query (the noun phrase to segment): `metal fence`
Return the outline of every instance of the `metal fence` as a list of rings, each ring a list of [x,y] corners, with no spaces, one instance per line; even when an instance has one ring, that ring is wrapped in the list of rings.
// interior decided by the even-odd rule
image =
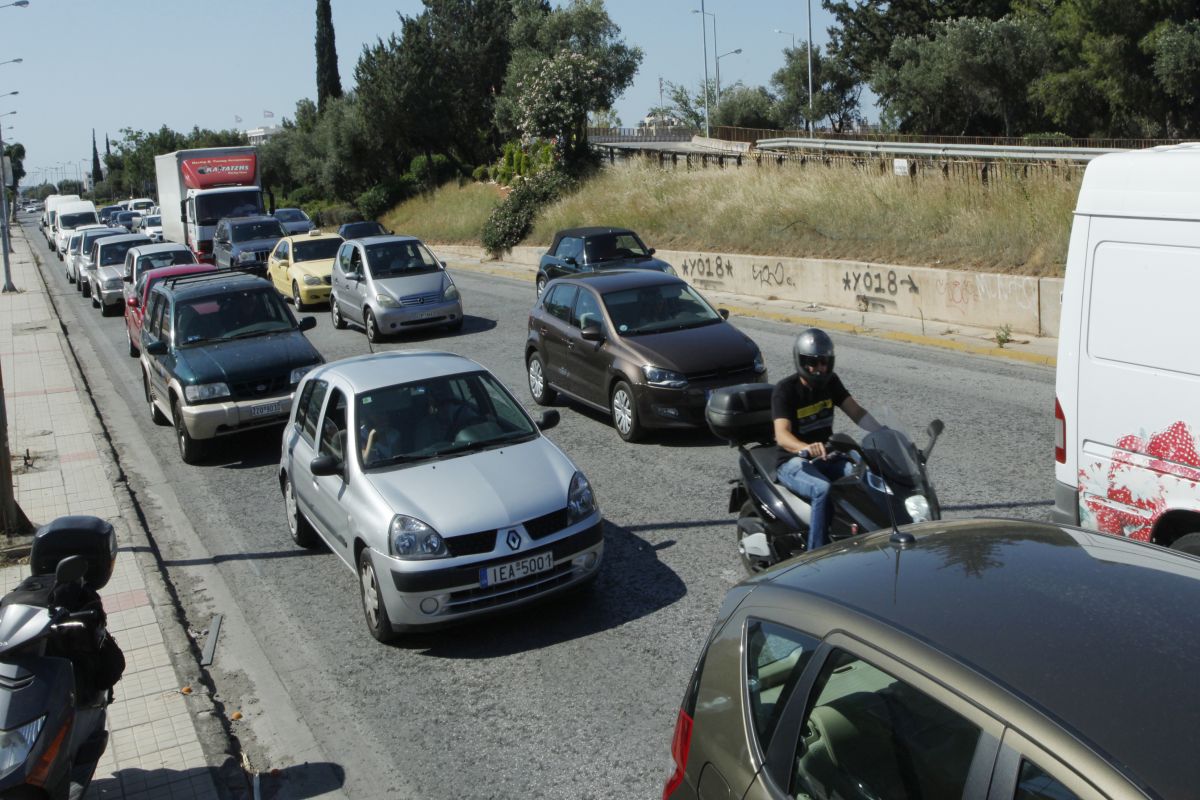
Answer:
[[[620,142],[683,142],[690,141],[698,132],[688,127],[680,126],[648,126],[635,128],[587,128],[588,141],[598,144]]]
[[[1182,143],[1180,139],[1106,139],[1074,138],[1059,134],[1032,134],[1021,137],[937,136],[906,134],[869,128],[843,132],[836,132],[819,129],[811,133],[800,130],[784,130],[715,126],[710,129],[712,138],[730,141],[754,143],[766,139],[800,138],[819,139],[830,141],[853,140],[887,143],[908,143],[1016,147],[1023,146],[1040,147],[1095,148],[1112,150],[1137,149]]]

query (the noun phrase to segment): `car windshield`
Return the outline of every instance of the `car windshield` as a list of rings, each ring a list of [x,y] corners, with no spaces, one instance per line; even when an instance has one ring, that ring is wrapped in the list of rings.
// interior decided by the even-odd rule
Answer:
[[[689,286],[681,282],[610,292],[601,296],[616,330],[620,335],[628,336],[686,329],[719,323],[724,320],[699,294]]]
[[[305,216],[299,209],[278,209],[275,213],[276,218],[284,222],[299,222],[307,220]]]
[[[133,203],[131,207],[136,210],[142,211],[149,209],[153,207],[153,202],[149,201],[142,201]]]
[[[285,307],[276,292],[255,289],[228,292],[215,297],[206,297],[182,301],[176,305],[174,326],[177,346],[188,346],[209,342],[251,337],[291,330],[295,327]]]
[[[641,258],[650,256],[636,235],[629,232],[616,233],[590,236],[585,240],[586,263],[592,264],[608,261],[635,258]]]
[[[342,235],[348,239],[385,234],[386,232],[380,223],[372,221],[363,221],[365,222],[349,223],[342,227]]]
[[[425,247],[415,240],[393,241],[370,245],[366,249],[368,266],[371,274],[375,279],[435,272],[440,269],[440,264]]]
[[[85,224],[95,224],[98,222],[97,215],[93,212],[83,212],[62,215],[59,221],[59,227],[62,229],[72,229]]]
[[[107,266],[123,263],[129,250],[133,247],[149,243],[149,239],[140,239],[132,241],[111,243],[101,249],[100,266]]]
[[[137,267],[138,272],[146,270],[176,265],[182,265],[195,263],[195,258],[189,250],[182,249],[160,252],[144,255],[138,258]]]
[[[247,216],[264,213],[261,191],[255,189],[234,192],[223,192],[215,194],[198,196],[195,201],[198,224],[207,226],[216,224],[221,218]]]
[[[154,215],[156,216],[148,216],[144,218],[143,222],[144,226],[149,227],[154,227],[161,226],[161,216]]]
[[[358,394],[355,405],[356,446],[362,466],[367,469],[452,456],[534,439],[538,436],[537,429],[512,395],[489,373],[480,371],[399,384]]]
[[[285,234],[278,220],[271,219],[254,222],[242,223],[231,226],[231,241],[236,242],[242,242],[262,239],[277,238],[282,238]]]
[[[117,222],[124,224],[129,222],[137,216],[139,215],[133,212],[121,212],[116,215]]]
[[[293,248],[293,260],[297,262],[332,259],[334,258],[343,240],[339,238],[326,238],[307,241],[294,241]]]

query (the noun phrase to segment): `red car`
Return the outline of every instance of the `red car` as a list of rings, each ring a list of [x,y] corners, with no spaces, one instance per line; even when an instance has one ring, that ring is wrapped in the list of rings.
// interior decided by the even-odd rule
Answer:
[[[140,338],[142,330],[144,307],[152,287],[163,279],[192,274],[217,271],[217,267],[211,264],[185,264],[148,270],[139,276],[132,296],[126,304],[124,313],[129,353],[130,357],[137,357],[140,352]]]

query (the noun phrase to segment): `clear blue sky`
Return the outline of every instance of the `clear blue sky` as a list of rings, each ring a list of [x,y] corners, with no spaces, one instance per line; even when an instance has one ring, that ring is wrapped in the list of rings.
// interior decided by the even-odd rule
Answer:
[[[314,0],[162,0],[134,3],[93,0],[31,0],[27,8],[0,8],[0,62],[22,57],[23,64],[0,64],[0,95],[16,89],[20,95],[0,98],[0,114],[16,109],[17,115],[0,117],[5,142],[20,141],[27,147],[27,179],[50,178],[50,169],[69,179],[90,168],[92,127],[102,151],[105,134],[119,140],[121,127],[154,131],[164,124],[175,130],[251,128],[293,116],[297,100],[315,97]],[[627,42],[642,47],[645,56],[635,82],[618,101],[616,109],[624,126],[634,126],[659,99],[659,78],[698,88],[703,75],[702,51],[699,0],[605,0],[610,15],[620,27]],[[774,27],[795,32],[797,43],[806,40],[808,0],[705,0],[705,10],[715,15],[720,52],[744,51],[721,59],[721,84],[766,85],[783,62],[783,49],[792,45],[790,36],[773,33]],[[398,30],[398,14],[414,15],[424,8],[418,0],[333,0],[332,7],[342,85],[346,90],[354,86],[354,67],[363,47]],[[812,0],[814,45],[824,45],[831,18]],[[708,17],[709,59],[713,59],[712,17]],[[274,111],[275,119],[264,119],[263,110]]]

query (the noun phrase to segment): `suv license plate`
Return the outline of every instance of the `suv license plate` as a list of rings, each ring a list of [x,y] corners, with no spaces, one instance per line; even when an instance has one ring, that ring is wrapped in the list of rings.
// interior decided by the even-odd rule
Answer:
[[[250,407],[249,412],[251,417],[260,417],[278,414],[282,412],[281,403],[277,401],[270,403]]]
[[[554,566],[554,560],[552,552],[546,552],[515,561],[479,570],[480,586],[484,587],[516,580],[552,570]]]

